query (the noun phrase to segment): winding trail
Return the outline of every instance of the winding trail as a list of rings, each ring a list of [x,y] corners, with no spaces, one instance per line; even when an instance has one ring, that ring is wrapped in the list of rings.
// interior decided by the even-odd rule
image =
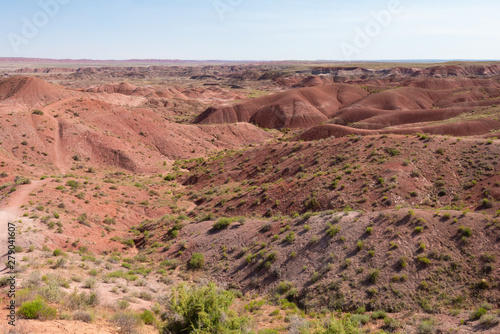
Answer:
[[[50,118],[53,124],[54,130],[54,141],[53,145],[54,157],[54,165],[60,172],[64,174],[66,170],[62,153],[61,134],[61,125],[58,119],[54,116],[52,111],[58,108],[63,107],[65,103],[69,102],[75,99],[75,97],[70,97],[58,101],[48,105],[42,108],[42,110],[46,116]]]
[[[0,262],[1,264],[5,263],[6,251],[7,251],[8,231],[8,223],[20,220],[25,224],[34,224],[33,220],[23,217],[22,218],[21,206],[28,201],[28,197],[31,192],[49,182],[48,180],[38,180],[26,185],[18,186],[16,191],[0,203]],[[22,245],[30,244],[33,240],[29,240],[28,235],[23,233],[22,235],[16,234],[16,245]]]

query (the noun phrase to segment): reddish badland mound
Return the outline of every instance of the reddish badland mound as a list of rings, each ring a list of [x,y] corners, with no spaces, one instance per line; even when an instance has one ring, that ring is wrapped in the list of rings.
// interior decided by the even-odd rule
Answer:
[[[370,109],[363,109],[350,109],[344,112],[330,121],[330,123],[344,125],[355,123],[355,128],[372,129],[381,129],[390,126],[405,124],[440,121],[455,117],[470,110],[467,108],[431,109],[402,111],[390,111]]]
[[[450,92],[443,91],[439,91],[410,87],[405,87],[369,95],[361,100],[354,103],[346,109],[355,108],[371,108],[383,110],[403,110],[430,109],[438,101],[448,96]]]
[[[145,87],[138,87],[126,82],[124,82],[117,84],[110,84],[99,86],[92,87],[87,89],[86,92],[101,93],[105,92],[106,93],[117,93],[126,95],[141,96],[147,96],[152,94],[151,90]]]
[[[60,169],[70,168],[75,162],[74,157],[90,166],[110,166],[135,171],[151,169],[160,161],[182,158],[189,158],[201,156],[211,151],[248,145],[265,141],[270,138],[270,134],[252,124],[188,125],[172,123],[148,109],[130,109],[91,99],[70,99],[51,104],[43,108],[44,115],[34,115],[28,112],[2,116],[0,121],[4,130],[0,135],[0,140],[8,155],[35,163],[53,164]]]
[[[319,86],[333,83],[333,81],[331,78],[324,76],[309,76],[301,81],[295,85],[293,86],[296,87],[308,87]]]
[[[169,99],[176,98],[186,100],[192,99],[201,100],[205,99],[208,100],[220,100],[236,100],[245,99],[245,95],[217,87],[211,86],[206,88],[198,87],[187,88],[175,87],[164,87],[160,88],[149,86],[139,87],[126,82],[94,86],[83,90],[83,91],[91,93],[97,93],[120,94],[129,96],[146,97],[154,100],[160,98]]]
[[[464,87],[485,87],[500,88],[500,82],[496,80],[485,79],[475,78],[463,78],[448,79],[430,78],[411,80],[404,81],[404,85],[407,86],[416,87],[425,89],[442,90],[459,88]]]
[[[62,87],[56,86],[34,77],[27,77],[17,76],[1,80],[0,81],[0,112],[3,111],[13,112],[18,111],[25,111],[40,107],[64,98],[71,96],[71,92]]]
[[[366,96],[367,92],[358,87],[346,85],[331,85],[296,89],[255,99],[229,107],[209,108],[195,119],[195,123],[219,123],[250,122],[266,128],[306,128],[324,122],[343,106],[350,104]]]
[[[436,135],[469,136],[481,135],[492,131],[500,129],[500,122],[492,119],[484,119],[482,120],[476,120],[468,121],[425,126],[410,126],[394,127],[390,129],[372,130],[367,130],[342,126],[343,125],[329,124],[319,125],[308,130],[296,137],[296,140],[306,140],[306,141],[323,139],[331,137],[337,138],[352,135],[357,135],[392,134],[410,134],[423,133]],[[388,115],[388,122],[392,122]]]

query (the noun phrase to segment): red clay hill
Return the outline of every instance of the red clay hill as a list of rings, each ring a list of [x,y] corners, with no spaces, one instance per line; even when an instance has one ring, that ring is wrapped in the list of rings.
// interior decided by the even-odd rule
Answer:
[[[215,123],[250,122],[261,127],[280,129],[286,128],[297,129],[306,129],[326,123],[350,127],[340,132],[339,127],[322,127],[320,131],[313,131],[324,133],[327,128],[339,134],[368,134],[358,129],[375,130],[385,130],[381,133],[412,133],[419,132],[464,135],[480,135],[498,129],[497,117],[486,117],[490,112],[485,111],[495,109],[500,102],[500,83],[498,79],[462,78],[450,79],[429,78],[391,82],[386,80],[358,80],[350,84],[335,84],[330,81],[317,78],[304,79],[304,84],[313,87],[297,88],[230,106],[210,107],[195,119],[195,123]],[[452,126],[448,125],[428,128],[429,122],[444,122],[453,123],[458,122],[462,123]],[[477,122],[475,118],[486,118],[485,122]],[[317,134],[313,136],[307,135],[303,138],[318,138]],[[477,125],[488,122],[487,126]],[[396,126],[405,129],[391,128]],[[457,131],[457,127],[463,128]]]
[[[204,124],[215,123],[249,122],[265,128],[307,128],[324,122],[336,114],[340,108],[352,104],[369,94],[360,87],[341,84],[336,85],[330,85],[295,89],[276,94],[255,99],[231,106],[208,109],[195,119],[195,123],[200,123]]]
[[[202,156],[212,151],[243,146],[266,141],[271,137],[269,133],[251,124],[192,125],[172,123],[152,109],[146,108],[138,108],[137,104],[144,103],[146,99],[133,99],[121,93],[131,93],[127,88],[133,87],[126,84],[120,84],[121,90],[101,90],[95,93],[80,92],[51,84],[38,78],[24,77],[13,77],[0,81],[0,124],[2,128],[0,135],[3,150],[0,154],[3,160],[28,161],[33,167],[42,165],[64,171],[69,169],[76,164],[82,164],[88,167],[116,167],[133,171],[150,170],[160,162]]]

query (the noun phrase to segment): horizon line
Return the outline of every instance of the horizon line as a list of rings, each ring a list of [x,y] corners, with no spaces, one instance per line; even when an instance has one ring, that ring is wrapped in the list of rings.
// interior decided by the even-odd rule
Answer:
[[[0,57],[0,61],[59,61],[90,62],[201,62],[219,62],[242,63],[253,63],[262,62],[266,63],[281,62],[303,62],[316,63],[320,62],[345,63],[382,62],[380,63],[390,62],[409,63],[413,62],[426,63],[464,62],[500,62],[500,59],[497,60],[493,59],[379,59],[349,60],[330,60],[326,59],[308,60],[293,59],[273,60],[246,60],[214,59],[202,59],[204,60],[195,59],[143,58],[117,59],[104,59],[82,58],[57,58],[23,57]]]

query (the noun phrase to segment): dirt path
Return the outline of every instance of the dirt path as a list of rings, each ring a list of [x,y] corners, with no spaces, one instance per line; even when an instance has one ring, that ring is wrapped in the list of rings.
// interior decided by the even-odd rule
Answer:
[[[0,248],[0,263],[4,264],[7,249],[8,233],[8,223],[21,220],[22,222],[16,229],[16,245],[23,246],[25,247],[31,244],[39,245],[42,236],[39,234],[34,237],[33,234],[28,234],[26,233],[20,234],[18,228],[26,229],[30,226],[36,227],[36,223],[32,220],[21,216],[22,214],[20,207],[28,201],[29,194],[38,188],[48,183],[48,180],[38,180],[26,185],[18,186],[18,189],[7,198],[0,204]]]
[[[55,125],[54,144],[54,149],[55,163],[56,167],[60,170],[61,173],[65,173],[65,169],[63,161],[61,155],[62,146],[61,145],[61,127],[59,121],[53,117],[53,121],[57,124]]]
[[[52,115],[52,111],[70,101],[74,100],[74,97],[70,97],[53,103],[46,106],[42,108],[42,110],[46,116],[50,117],[53,124],[54,130],[54,144],[53,146],[55,162],[54,160],[55,167],[62,173],[65,173],[65,167],[64,160],[62,155],[61,134],[61,126],[58,119]]]

